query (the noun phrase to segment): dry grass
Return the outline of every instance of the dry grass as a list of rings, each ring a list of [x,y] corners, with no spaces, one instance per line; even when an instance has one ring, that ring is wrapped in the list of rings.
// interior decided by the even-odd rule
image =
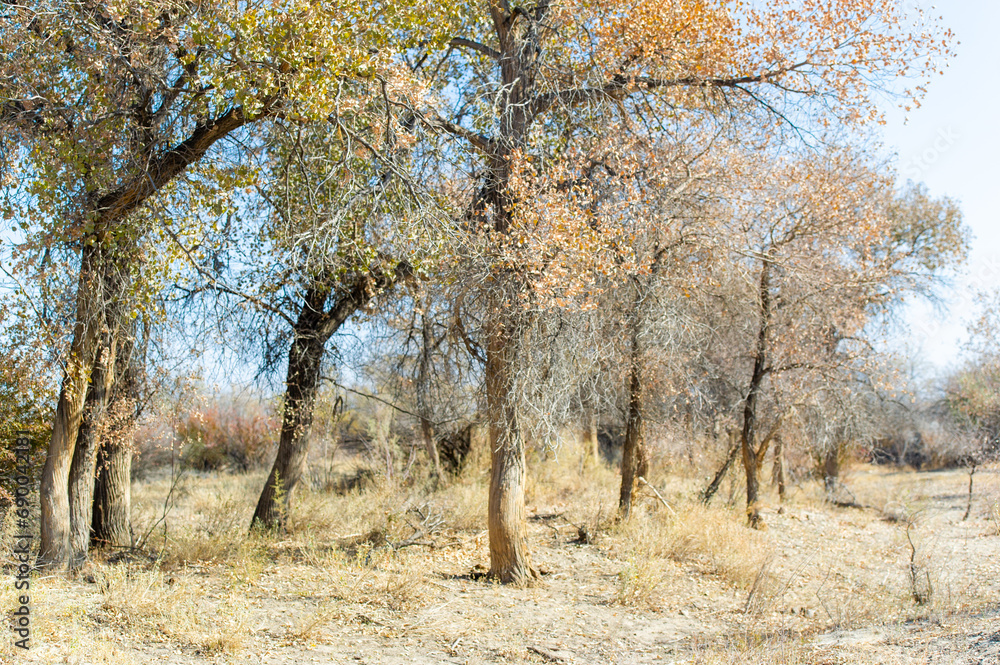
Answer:
[[[102,599],[93,615],[94,623],[111,625],[120,631],[135,637],[156,641],[167,640],[196,646],[208,653],[238,654],[242,652],[249,638],[249,613],[242,599],[235,592],[225,595],[210,607],[198,602],[205,592],[187,579],[166,574],[155,566],[116,565],[95,567],[93,575]]]
[[[310,660],[310,645],[325,645],[335,663],[349,658],[363,638],[369,650],[412,649],[432,660],[440,655],[461,661],[538,662],[529,648],[556,634],[576,662],[608,662],[602,648],[656,654],[664,643],[676,645],[676,662],[787,664],[830,662],[893,663],[892,650],[872,661],[836,645],[815,645],[814,636],[832,628],[868,631],[887,624],[981,611],[1000,591],[994,556],[1000,508],[993,477],[984,472],[972,517],[965,523],[943,497],[963,479],[942,474],[893,474],[880,469],[860,470],[849,482],[860,499],[878,510],[841,510],[822,504],[822,490],[814,482],[799,485],[783,516],[767,509],[768,531],[748,530],[743,511],[718,504],[707,508],[692,499],[703,478],[651,478],[673,509],[666,509],[646,489],[639,492],[630,522],[614,524],[618,474],[568,446],[555,454],[532,453],[527,491],[530,537],[536,563],[551,573],[533,590],[508,589],[468,578],[473,565],[489,563],[485,525],[488,477],[484,457],[435,490],[422,483],[382,480],[365,489],[338,494],[302,486],[284,535],[247,533],[252,502],[265,478],[260,474],[188,474],[175,485],[170,478],[153,476],[135,487],[136,522],[147,529],[164,515],[164,498],[174,486],[166,517],[148,540],[155,562],[92,565],[93,584],[59,578],[40,579],[32,588],[38,618],[33,628],[40,662],[54,662],[83,648],[91,662],[144,662],[135,644],[159,646],[178,656],[169,663],[238,662],[265,651],[286,652],[291,660]],[[926,605],[914,604],[907,575],[910,554],[905,525],[916,518],[911,534],[916,565],[930,578],[934,591]],[[12,577],[0,581],[3,603],[12,599]],[[894,501],[903,522],[884,520]],[[403,650],[386,663],[409,662]],[[337,472],[350,474],[358,467],[342,463]],[[649,634],[654,648],[635,636]],[[5,643],[0,660],[13,653]]]

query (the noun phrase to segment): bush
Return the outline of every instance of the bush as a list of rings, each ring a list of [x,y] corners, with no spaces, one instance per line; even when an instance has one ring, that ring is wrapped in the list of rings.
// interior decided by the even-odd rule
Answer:
[[[177,427],[176,435],[181,445],[183,462],[188,467],[203,471],[230,470],[243,472],[262,467],[271,461],[275,452],[279,433],[279,424],[271,409],[259,403],[231,400],[223,402],[217,401],[204,408],[192,412],[182,419]]]

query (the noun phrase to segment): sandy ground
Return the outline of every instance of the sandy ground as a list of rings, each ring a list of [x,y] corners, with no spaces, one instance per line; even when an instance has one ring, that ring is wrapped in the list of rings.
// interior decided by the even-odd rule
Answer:
[[[530,528],[534,564],[543,572],[540,585],[525,589],[498,586],[479,578],[488,557],[486,531],[442,525],[415,544],[399,550],[352,533],[318,540],[303,532],[289,538],[255,541],[217,557],[205,552],[192,560],[95,565],[73,580],[54,576],[34,580],[35,637],[30,652],[0,651],[3,662],[133,663],[464,663],[899,663],[1000,664],[1000,468],[980,469],[970,517],[963,522],[968,476],[960,471],[916,473],[865,467],[853,471],[847,482],[861,508],[836,508],[821,502],[818,488],[808,484],[792,494],[783,514],[766,509],[767,530],[756,533],[743,528],[739,508],[695,509],[682,483],[660,483],[675,516],[649,495],[636,526],[595,529],[594,543],[579,543],[580,527],[589,509],[573,509],[572,497],[535,489]],[[10,576],[0,586],[4,602],[14,597]],[[200,495],[196,481],[187,492],[189,502]]]

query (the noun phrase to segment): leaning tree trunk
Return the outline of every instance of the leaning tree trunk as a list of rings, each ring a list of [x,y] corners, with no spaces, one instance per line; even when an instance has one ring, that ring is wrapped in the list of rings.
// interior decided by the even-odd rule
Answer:
[[[114,375],[115,351],[111,334],[103,333],[103,341],[91,373],[91,380],[85,404],[85,411],[76,442],[68,480],[70,519],[70,547],[71,551],[70,568],[78,568],[86,562],[90,542],[93,504],[94,482],[98,449],[102,446],[107,428],[107,406]]]
[[[319,384],[325,339],[320,339],[316,311],[307,303],[303,307],[297,326],[294,340],[289,351],[282,426],[276,459],[258,501],[251,523],[267,528],[283,528],[294,492],[305,471],[314,406]],[[323,314],[321,301],[318,313]]]
[[[630,514],[634,492],[639,478],[648,474],[648,458],[644,438],[643,401],[642,351],[640,346],[639,333],[640,300],[637,291],[632,319],[629,380],[629,399],[625,438],[621,466],[621,482],[618,513],[620,519],[627,520]]]
[[[54,416],[52,433],[40,481],[40,538],[38,565],[44,568],[60,568],[66,566],[71,558],[70,533],[69,476],[84,409],[90,375],[98,347],[102,322],[101,265],[99,242],[84,245],[81,260],[80,275],[78,284],[76,321],[68,362]]]
[[[517,404],[514,392],[517,346],[520,342],[520,327],[516,315],[509,310],[509,304],[494,296],[490,300],[490,308],[487,335],[486,384],[487,408],[492,455],[488,511],[488,522],[491,566],[489,576],[503,583],[527,585],[538,577],[538,572],[532,567],[528,548],[525,500],[524,496],[526,475],[525,448],[517,412]]]
[[[94,490],[90,541],[92,547],[128,547],[134,545],[131,521],[131,470],[134,447],[134,430],[138,412],[140,379],[145,359],[136,355],[135,326],[129,325],[119,342],[118,357],[116,361],[116,380],[109,399],[108,415],[115,420],[113,429],[98,449]]]
[[[391,288],[401,279],[412,279],[412,267],[402,261],[392,272],[378,270],[356,275],[350,289],[328,309],[324,309],[331,291],[324,281],[318,281],[308,288],[295,326],[293,341],[289,351],[282,427],[276,459],[259,498],[250,527],[283,528],[298,484],[305,472],[314,407],[320,381],[322,361],[326,342],[355,311],[366,306],[376,294]]]
[[[730,443],[729,451],[723,464],[719,469],[708,486],[702,494],[702,500],[705,505],[709,504],[711,500],[717,492],[725,476],[741,449],[741,444],[738,431],[735,429],[730,429],[729,433]]]
[[[755,442],[757,425],[756,420],[757,416],[756,409],[763,381],[767,372],[767,344],[771,312],[770,295],[770,264],[766,259],[762,266],[759,290],[759,314],[760,322],[752,375],[744,407],[744,420],[741,436],[742,457],[746,476],[748,522],[751,527],[760,528],[763,524],[759,508],[759,477],[761,452],[756,449]]]

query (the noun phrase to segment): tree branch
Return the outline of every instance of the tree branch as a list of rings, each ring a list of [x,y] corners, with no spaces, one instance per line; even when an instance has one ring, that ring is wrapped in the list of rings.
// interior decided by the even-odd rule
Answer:
[[[500,61],[500,53],[494,49],[484,44],[464,38],[457,37],[450,40],[449,45],[453,47],[464,47],[478,52],[494,60]]]

